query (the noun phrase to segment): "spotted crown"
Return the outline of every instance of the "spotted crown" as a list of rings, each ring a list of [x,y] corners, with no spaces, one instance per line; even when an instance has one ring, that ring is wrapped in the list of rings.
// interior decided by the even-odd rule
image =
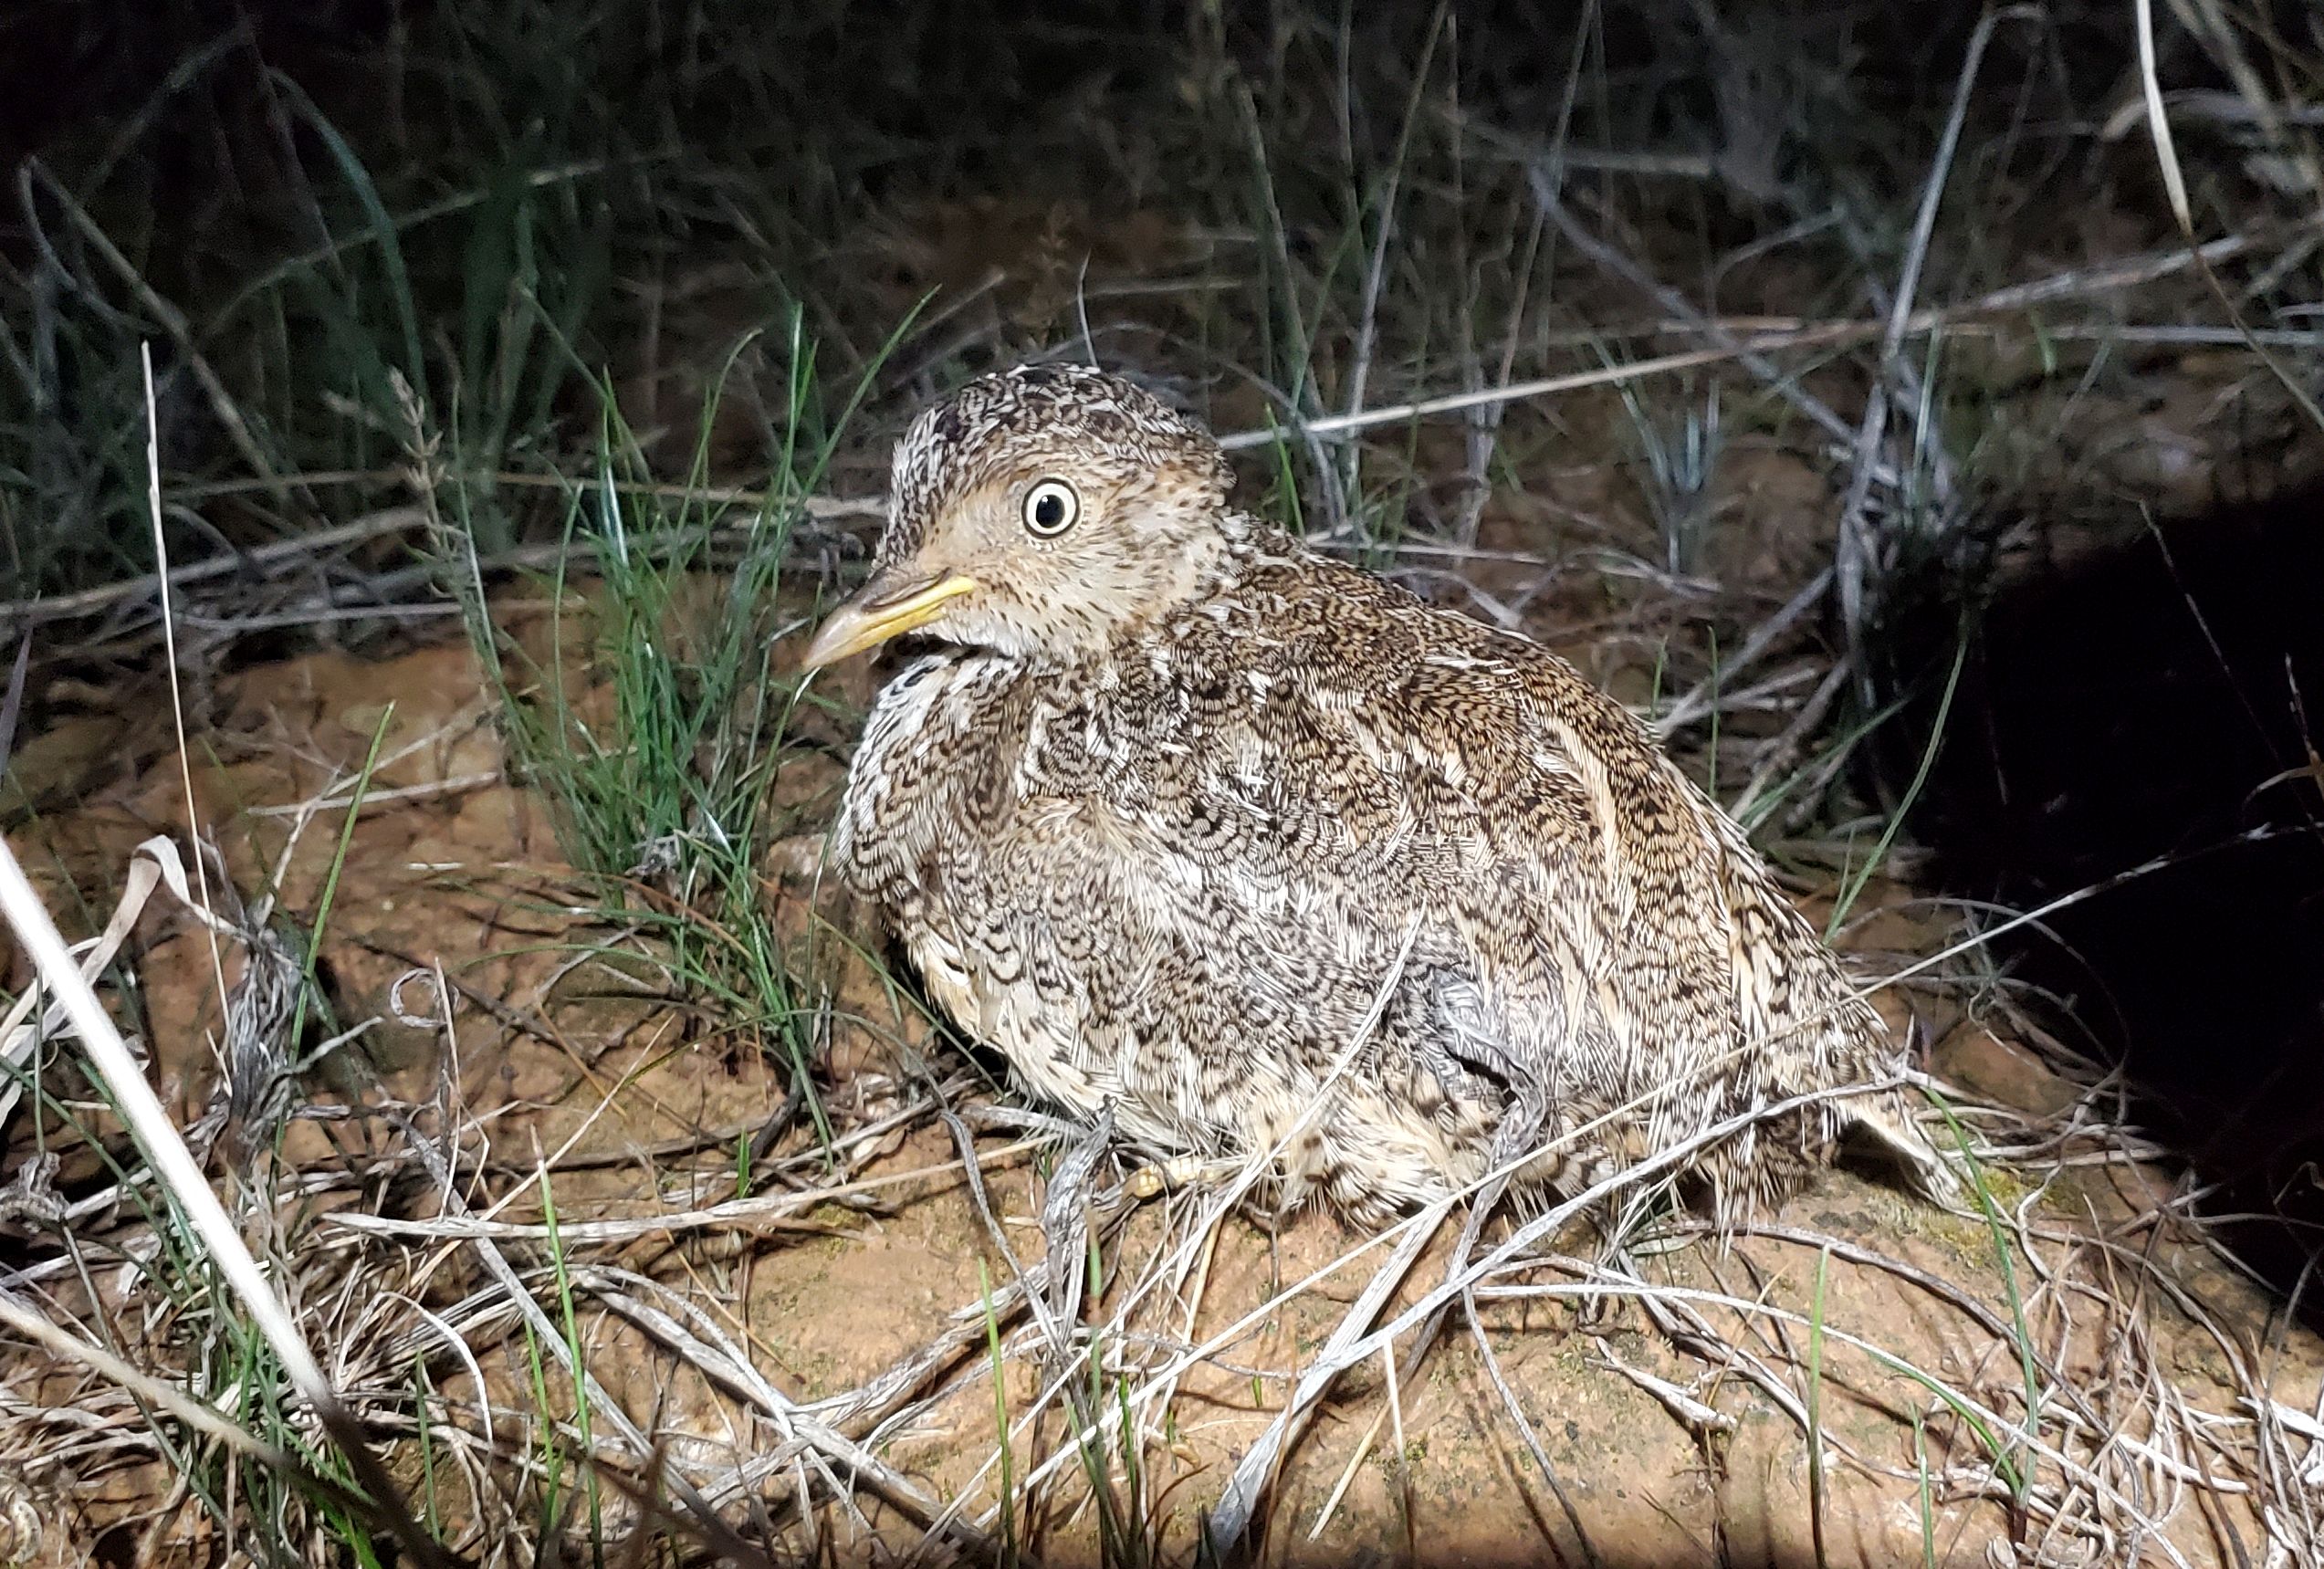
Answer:
[[[883,566],[907,557],[921,545],[931,521],[951,502],[989,483],[1020,476],[1044,456],[1071,456],[1081,467],[1114,469],[1125,479],[1168,473],[1192,482],[1221,507],[1232,486],[1232,471],[1214,437],[1199,423],[1128,381],[1083,366],[1053,362],[1023,365],[977,378],[919,415],[898,444],[891,465],[891,519],[880,553]]]

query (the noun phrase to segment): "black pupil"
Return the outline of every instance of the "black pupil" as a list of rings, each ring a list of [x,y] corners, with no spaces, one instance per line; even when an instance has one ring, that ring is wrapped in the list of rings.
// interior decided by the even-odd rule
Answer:
[[[1057,528],[1063,526],[1066,510],[1066,504],[1063,495],[1051,490],[1042,494],[1036,498],[1034,506],[1034,520],[1037,527],[1045,530]]]

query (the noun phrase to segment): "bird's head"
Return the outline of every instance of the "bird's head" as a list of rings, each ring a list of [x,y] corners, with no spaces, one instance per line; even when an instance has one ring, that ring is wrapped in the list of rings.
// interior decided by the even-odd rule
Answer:
[[[828,615],[803,657],[811,671],[911,631],[1013,655],[1070,659],[1185,601],[1227,542],[1224,522],[1231,473],[1218,444],[1200,425],[1129,382],[1086,368],[1044,363],[978,378],[918,416],[893,455],[890,519],[869,582]]]

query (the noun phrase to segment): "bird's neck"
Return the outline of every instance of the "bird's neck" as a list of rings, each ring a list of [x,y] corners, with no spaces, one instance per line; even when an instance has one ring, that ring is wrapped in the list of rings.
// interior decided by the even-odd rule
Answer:
[[[1280,528],[1250,514],[1233,513],[1222,520],[1220,532],[1224,546],[1209,564],[1190,600],[1230,592],[1255,573],[1304,560],[1311,554],[1303,541]]]

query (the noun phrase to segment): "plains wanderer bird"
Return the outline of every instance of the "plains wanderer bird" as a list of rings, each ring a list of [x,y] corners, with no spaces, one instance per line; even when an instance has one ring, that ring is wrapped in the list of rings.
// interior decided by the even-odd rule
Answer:
[[[940,1008],[1044,1097],[1160,1147],[1212,1158],[1275,1151],[1270,1190],[1285,1206],[1318,1195],[1362,1222],[1467,1187],[1521,1156],[1515,1187],[1561,1195],[1734,1121],[1742,1124],[1686,1156],[1683,1187],[1722,1223],[1787,1191],[1855,1134],[1934,1191],[1943,1167],[1910,1118],[1889,1033],[1730,820],[1663,755],[1638,719],[1550,652],[1325,557],[1230,504],[1231,469],[1202,426],[1116,376],[1051,363],[980,377],[920,414],[893,455],[891,517],[868,583],[825,619],[803,658],[811,670],[913,633],[923,647],[880,692],[853,763],[832,851],[844,883],[884,912]]]

